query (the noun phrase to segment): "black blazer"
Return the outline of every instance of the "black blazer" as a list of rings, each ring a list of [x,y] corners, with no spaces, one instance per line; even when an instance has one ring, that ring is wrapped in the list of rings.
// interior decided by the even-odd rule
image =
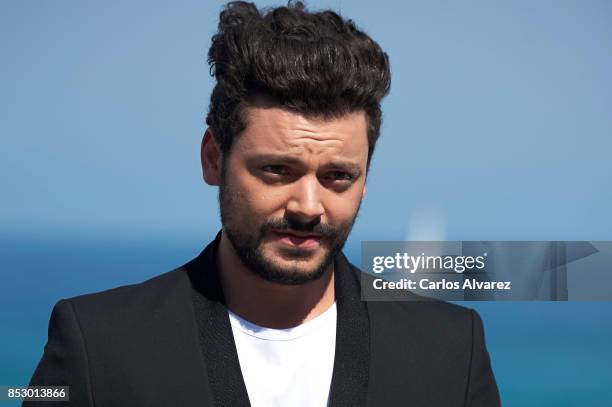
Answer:
[[[214,406],[233,407],[250,406],[215,265],[215,256],[220,233],[198,257],[180,268],[141,283],[59,301],[52,311],[44,353],[29,385],[70,385],[70,403],[56,403],[62,406]],[[443,302],[364,302],[360,300],[360,271],[341,254],[335,260],[336,297],[338,317],[335,360],[330,393],[330,407],[370,406],[446,406],[493,407],[501,405],[484,340],[482,321],[474,310]],[[24,406],[52,406],[52,402],[24,402]]]

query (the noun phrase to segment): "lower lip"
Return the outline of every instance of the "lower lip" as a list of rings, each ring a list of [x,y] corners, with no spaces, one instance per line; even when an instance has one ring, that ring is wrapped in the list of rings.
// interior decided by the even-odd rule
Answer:
[[[299,237],[294,235],[275,232],[280,242],[288,246],[294,247],[305,248],[313,248],[318,246],[320,241],[320,237]]]

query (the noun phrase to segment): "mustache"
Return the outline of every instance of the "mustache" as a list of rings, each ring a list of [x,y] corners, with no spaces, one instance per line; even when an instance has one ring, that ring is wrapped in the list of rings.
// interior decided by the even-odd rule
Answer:
[[[281,232],[288,231],[308,232],[320,235],[324,237],[334,237],[337,233],[337,228],[331,225],[322,223],[317,219],[309,222],[302,222],[301,220],[293,218],[273,218],[266,221],[262,226],[262,230],[265,232],[273,229]]]

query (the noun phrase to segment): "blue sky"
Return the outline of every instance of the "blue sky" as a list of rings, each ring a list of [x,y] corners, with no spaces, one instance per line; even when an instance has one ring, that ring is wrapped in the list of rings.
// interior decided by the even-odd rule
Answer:
[[[351,243],[363,238],[532,239],[610,239],[612,188],[606,187],[612,173],[611,147],[612,63],[612,4],[606,1],[424,2],[358,1],[312,2],[310,8],[338,8],[374,37],[390,55],[393,74],[392,92],[384,103],[384,126],[369,178],[368,192]],[[208,75],[205,56],[222,2],[81,2],[75,1],[41,2],[4,1],[0,6],[2,58],[0,108],[2,202],[1,221],[6,233],[58,234],[162,234],[210,237],[218,226],[216,191],[201,182],[198,153],[212,80]]]

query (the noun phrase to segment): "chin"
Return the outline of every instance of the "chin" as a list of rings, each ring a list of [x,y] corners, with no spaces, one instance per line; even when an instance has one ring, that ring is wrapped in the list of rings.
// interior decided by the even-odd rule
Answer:
[[[291,260],[284,259],[282,256],[276,255],[274,256],[266,256],[265,260],[271,267],[266,268],[266,271],[258,270],[256,272],[259,276],[268,281],[285,285],[299,285],[320,279],[324,274],[324,270],[320,269],[325,256],[304,260],[295,259]]]

